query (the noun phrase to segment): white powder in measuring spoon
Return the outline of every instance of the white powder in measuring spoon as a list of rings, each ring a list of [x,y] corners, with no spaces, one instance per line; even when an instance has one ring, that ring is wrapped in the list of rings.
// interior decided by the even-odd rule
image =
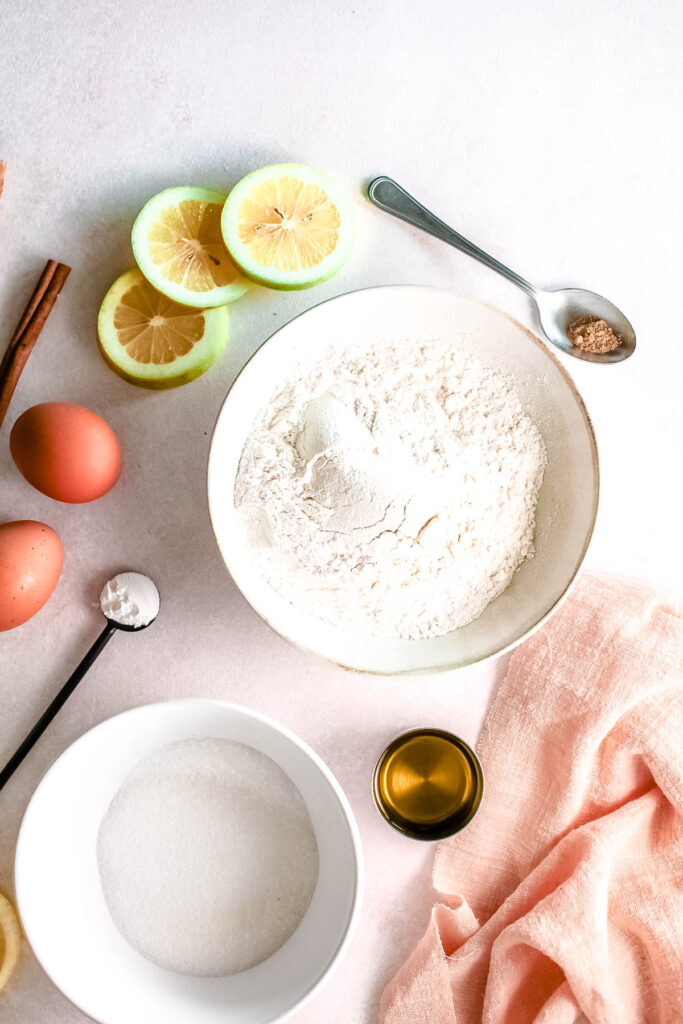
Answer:
[[[158,615],[160,604],[159,592],[151,579],[143,574],[135,572],[124,572],[118,574],[106,583],[100,594],[100,606],[105,617],[122,625],[138,629],[143,628],[151,623]]]
[[[318,851],[311,821],[300,793],[282,769],[266,755],[249,746],[218,738],[181,740],[163,747],[141,762],[126,779],[108,809],[99,831],[97,852],[104,897],[114,921],[128,943],[154,963],[180,973],[201,976],[223,976],[246,970],[271,956],[295,931],[310,902],[318,876]]]
[[[242,451],[234,492],[252,562],[272,587],[293,606],[342,628],[372,635],[417,638],[438,636],[473,621],[509,584],[518,566],[534,553],[535,508],[546,462],[545,445],[509,379],[444,341],[435,339],[419,343],[407,340],[329,348],[310,369],[295,368],[256,420]]]

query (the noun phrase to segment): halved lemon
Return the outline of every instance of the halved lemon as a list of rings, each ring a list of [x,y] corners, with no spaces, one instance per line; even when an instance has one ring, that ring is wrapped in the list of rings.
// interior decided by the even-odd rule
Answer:
[[[248,277],[269,287],[281,289],[298,289],[310,287],[329,278],[343,266],[350,252],[354,238],[354,218],[351,200],[341,185],[326,174],[298,164],[281,164],[262,168],[246,176],[232,189],[224,206],[221,221],[224,241],[234,260]]]
[[[172,301],[152,287],[137,268],[128,271],[116,280],[103,300],[98,317],[98,336],[100,349],[106,361],[117,374],[129,382],[147,388],[160,389],[178,386],[198,377],[213,364],[225,347],[229,331],[229,316],[227,307],[201,310],[191,308]]]
[[[11,903],[4,895],[0,893],[0,991],[4,988],[13,972],[18,960],[21,942],[21,931],[16,913]]]
[[[249,287],[227,251],[221,235],[221,211],[226,198],[225,193],[200,187],[184,186],[167,189],[150,199],[137,217],[132,230],[132,246],[136,262],[147,280],[160,292],[176,302],[199,308],[215,307],[239,299]]]

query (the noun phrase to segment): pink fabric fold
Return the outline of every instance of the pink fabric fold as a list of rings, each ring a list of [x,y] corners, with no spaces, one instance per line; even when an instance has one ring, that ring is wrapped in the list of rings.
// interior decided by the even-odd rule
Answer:
[[[478,815],[466,830],[437,847],[433,881],[441,896],[422,941],[382,995],[381,1024],[566,1024],[683,1024],[683,621],[679,610],[640,583],[602,576],[584,578],[552,620],[516,651],[485,723],[478,750],[486,775],[486,794]]]

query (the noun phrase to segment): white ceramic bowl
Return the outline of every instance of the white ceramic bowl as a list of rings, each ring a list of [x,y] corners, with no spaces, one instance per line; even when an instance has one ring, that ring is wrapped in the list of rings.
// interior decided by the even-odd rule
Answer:
[[[599,485],[598,457],[593,428],[582,400],[564,367],[537,337],[501,311],[442,290],[415,286],[391,286],[352,292],[316,306],[278,330],[247,363],[228,394],[215,426],[208,468],[208,499],[213,526],[222,555],[233,579],[253,608],[282,636],[301,647],[350,669],[379,673],[422,673],[464,666],[503,653],[537,628],[567,593],[578,572],[589,545],[597,513]],[[412,346],[435,337],[444,338],[511,377],[524,406],[543,435],[549,460],[537,505],[536,555],[519,569],[509,587],[473,623],[443,636],[422,640],[385,639],[343,631],[287,604],[252,567],[233,499],[234,483],[242,448],[254,421],[281,383],[298,363],[311,364],[324,345],[384,338],[405,339],[405,360],[410,360]]]
[[[344,951],[359,909],[362,867],[360,842],[353,815],[339,784],[321,759],[290,731],[255,711],[214,700],[181,700],[138,707],[111,718],[82,736],[55,761],[36,789],[24,817],[17,844],[15,874],[18,907],[28,940],[49,977],[73,1003],[101,1024],[262,1024],[279,1020],[312,994]],[[220,737],[242,742],[261,750],[281,766],[299,789],[309,811],[319,848],[319,876],[310,906],[295,933],[273,956],[250,970],[226,978],[195,978],[170,972],[146,960],[125,941],[113,923],[103,898],[96,857],[96,837],[107,807],[132,766],[159,746],[185,737]]]

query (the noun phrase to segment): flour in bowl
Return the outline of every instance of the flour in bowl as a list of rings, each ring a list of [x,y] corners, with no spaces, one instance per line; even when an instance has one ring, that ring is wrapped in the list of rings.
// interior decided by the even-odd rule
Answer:
[[[312,368],[290,374],[257,419],[244,445],[235,484],[235,505],[239,509],[252,562],[273,589],[290,604],[342,629],[378,636],[416,639],[443,635],[474,620],[507,587],[520,563],[533,556],[536,503],[546,463],[545,445],[539,431],[525,411],[510,379],[436,338],[419,344],[406,340],[328,348]]]

